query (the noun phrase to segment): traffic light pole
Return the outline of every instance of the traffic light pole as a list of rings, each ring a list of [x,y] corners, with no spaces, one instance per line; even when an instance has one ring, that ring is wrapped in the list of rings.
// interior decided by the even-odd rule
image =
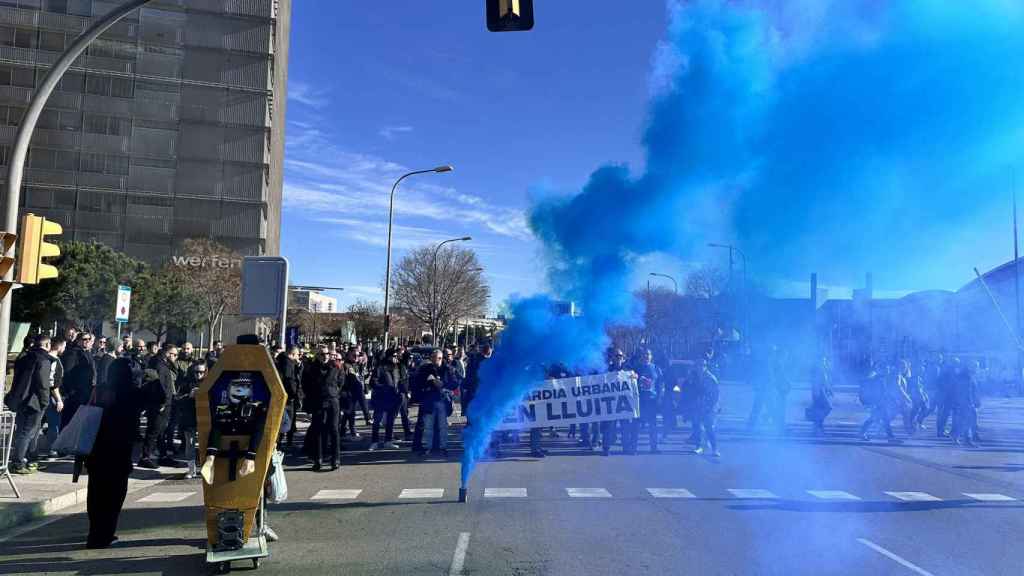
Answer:
[[[24,165],[32,135],[39,117],[49,97],[64,74],[78,57],[84,53],[89,44],[124,16],[145,4],[151,0],[129,0],[101,17],[76,39],[52,66],[35,92],[18,129],[10,155],[6,187],[5,225],[4,231],[13,233],[17,231],[20,194]],[[9,343],[10,320],[12,296],[0,300],[0,352],[3,356],[4,370],[0,370],[0,401],[6,389],[6,363]],[[3,277],[5,281],[13,281],[13,269],[6,271]],[[13,245],[9,256],[15,257]]]

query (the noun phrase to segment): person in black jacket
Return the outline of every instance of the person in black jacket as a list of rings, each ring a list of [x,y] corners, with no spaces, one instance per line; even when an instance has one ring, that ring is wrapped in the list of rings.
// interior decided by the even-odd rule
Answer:
[[[307,432],[305,447],[307,455],[313,462],[313,471],[321,471],[324,457],[329,460],[332,470],[336,469],[340,459],[340,406],[339,402],[344,374],[342,365],[335,360],[331,360],[326,347],[321,347],[317,359],[304,370],[304,380],[303,384],[305,391],[304,406],[312,417],[312,423]]]
[[[292,346],[285,352],[278,354],[276,361],[276,367],[287,395],[285,408],[286,428],[286,434],[279,437],[279,448],[283,446],[286,438],[288,448],[292,446],[296,425],[296,415],[302,392],[301,379],[301,372],[299,362],[300,353],[298,347]]]
[[[38,467],[36,446],[43,415],[49,403],[52,390],[51,372],[53,360],[49,353],[50,337],[44,334],[35,338],[35,346],[26,354],[16,361],[14,367],[14,378],[12,388],[5,398],[5,405],[16,412],[15,429],[13,441],[13,455],[11,463],[11,472],[19,474],[32,474]],[[58,411],[64,409],[58,398]]]
[[[360,355],[357,349],[353,347],[346,352],[344,366],[344,381],[342,393],[342,409],[344,413],[341,429],[343,433],[347,430],[348,434],[355,438],[360,437],[355,427],[355,423],[358,410],[362,410],[365,424],[369,426],[371,423],[367,401],[365,397],[365,388],[361,374],[362,366],[360,362]]]
[[[87,509],[89,520],[89,532],[86,546],[91,549],[106,548],[117,539],[115,535],[119,516],[126,496],[129,476],[132,471],[132,456],[135,434],[139,424],[139,414],[142,392],[134,385],[131,359],[121,357],[111,365],[103,394],[98,394],[98,403],[103,409],[101,424],[91,453],[86,460],[88,475]]]
[[[393,442],[394,423],[397,415],[397,410],[401,403],[399,388],[402,375],[396,351],[389,348],[384,354],[383,360],[377,368],[375,381],[372,393],[373,418],[371,451],[382,447],[392,449],[399,448]],[[382,422],[385,428],[384,443],[380,444],[380,429]]]
[[[145,398],[144,403],[147,422],[145,438],[138,466],[142,468],[154,469],[159,468],[152,458],[158,448],[162,448],[159,463],[166,466],[176,466],[177,462],[173,460],[166,445],[158,446],[168,424],[171,411],[171,406],[176,394],[176,379],[177,375],[175,364],[179,349],[172,345],[166,347],[150,360],[145,372],[144,381]]]
[[[90,351],[93,343],[93,337],[88,331],[77,334],[73,343],[69,344],[61,359],[64,371],[63,387],[65,408],[61,413],[61,427],[66,427],[80,406],[88,403],[96,382],[96,369],[93,356]]]
[[[466,375],[462,385],[461,395],[462,411],[466,418],[466,425],[468,428],[471,424],[469,412],[469,407],[479,387],[480,381],[479,373],[482,363],[491,357],[493,353],[493,349],[490,344],[484,344],[479,353],[471,356],[466,371]]]
[[[429,362],[425,363],[419,367],[414,384],[415,389],[419,390],[420,410],[420,419],[423,423],[423,444],[417,452],[422,455],[432,448],[436,433],[438,449],[441,454],[447,456],[448,415],[445,390],[447,386],[443,365],[443,352],[439,349],[434,349],[431,353]]]

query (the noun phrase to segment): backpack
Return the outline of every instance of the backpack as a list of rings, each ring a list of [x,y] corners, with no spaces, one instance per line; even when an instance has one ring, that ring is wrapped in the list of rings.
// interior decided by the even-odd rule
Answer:
[[[141,388],[145,396],[147,403],[153,405],[162,405],[168,400],[159,377],[159,372],[153,368],[146,368],[142,373],[142,381]]]

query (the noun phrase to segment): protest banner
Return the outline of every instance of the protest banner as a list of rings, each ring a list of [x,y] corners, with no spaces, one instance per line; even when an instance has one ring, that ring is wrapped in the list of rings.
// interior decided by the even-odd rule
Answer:
[[[635,418],[639,415],[639,403],[636,374],[630,371],[622,371],[586,376],[547,380],[540,383],[506,414],[495,430],[517,430]]]

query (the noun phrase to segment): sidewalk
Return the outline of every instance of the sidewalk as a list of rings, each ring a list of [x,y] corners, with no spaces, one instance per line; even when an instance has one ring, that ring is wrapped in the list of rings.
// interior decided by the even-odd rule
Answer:
[[[0,480],[0,534],[13,528],[53,514],[67,513],[86,503],[88,476],[84,471],[77,484],[72,482],[73,458],[64,458],[59,460],[47,461],[47,470],[28,475],[12,475],[22,497],[17,499],[6,479]],[[181,474],[182,470],[167,468],[163,468],[157,471],[136,469],[129,481],[129,493],[151,486]]]

